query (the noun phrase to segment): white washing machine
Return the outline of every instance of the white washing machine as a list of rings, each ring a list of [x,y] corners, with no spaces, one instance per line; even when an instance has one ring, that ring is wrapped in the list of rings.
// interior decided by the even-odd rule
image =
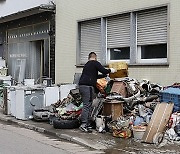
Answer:
[[[45,106],[50,106],[52,104],[56,103],[59,99],[59,87],[57,86],[53,86],[55,87],[46,87],[45,90]]]
[[[14,113],[15,109],[15,89],[9,86],[6,86],[4,90],[3,91],[4,95],[3,96],[3,101],[0,103],[4,103],[0,105],[4,105],[4,113],[8,115],[12,115],[12,113],[14,117],[15,111]]]
[[[69,93],[71,89],[75,89],[76,88],[76,84],[63,84],[59,86],[59,97],[61,101],[68,96]]]
[[[38,109],[44,107],[44,89],[42,88],[35,88],[23,86],[19,87],[17,87],[15,92],[16,98],[16,117],[17,119],[26,120],[31,119],[33,117],[33,113],[34,109]]]
[[[16,116],[16,102],[15,91],[15,87],[8,87],[7,90],[7,96],[8,100],[7,98],[8,102],[8,114],[13,115],[11,116]]]

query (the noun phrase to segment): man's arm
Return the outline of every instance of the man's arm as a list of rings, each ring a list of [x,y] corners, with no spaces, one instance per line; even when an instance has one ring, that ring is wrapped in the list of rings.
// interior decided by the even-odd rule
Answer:
[[[98,74],[98,79],[103,78],[108,76],[104,74]]]
[[[96,64],[97,70],[104,75],[110,73],[112,71],[109,69],[104,68],[97,60]]]

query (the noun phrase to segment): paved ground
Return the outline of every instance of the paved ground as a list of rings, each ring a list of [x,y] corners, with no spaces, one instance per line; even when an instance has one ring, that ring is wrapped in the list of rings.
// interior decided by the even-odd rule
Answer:
[[[90,149],[86,147],[76,144],[59,140],[59,139],[46,136],[35,131],[23,128],[15,127],[14,126],[0,123],[0,134],[1,138],[0,143],[0,153],[3,154],[37,154],[41,153],[46,154],[51,154],[49,153],[57,154],[61,153],[62,154],[94,154],[103,153],[103,152],[96,150]]]
[[[29,120],[27,121],[18,120],[13,117],[6,115],[2,114],[2,112],[0,112],[0,120],[15,124],[20,126],[26,128],[37,131],[43,133],[47,135],[50,135],[58,137],[67,141],[70,141],[77,144],[97,150],[101,150],[106,152],[108,154],[133,153],[142,154],[140,153],[147,154],[165,153],[176,154],[180,154],[180,150],[179,145],[180,147],[180,142],[172,143],[164,143],[157,147],[155,145],[151,144],[142,143],[134,140],[133,138],[129,139],[125,139],[115,138],[109,133],[102,134],[97,132],[94,130],[92,134],[83,133],[77,129],[55,129],[49,124],[45,122],[37,122]]]

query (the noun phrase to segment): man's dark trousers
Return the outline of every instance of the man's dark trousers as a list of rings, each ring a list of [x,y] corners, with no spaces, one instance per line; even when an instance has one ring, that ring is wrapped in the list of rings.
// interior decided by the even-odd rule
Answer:
[[[90,120],[90,116],[92,109],[92,102],[94,98],[95,94],[94,96],[95,92],[94,94],[94,87],[92,86],[80,85],[79,88],[82,98],[83,103],[83,107],[81,115],[81,120],[82,124],[86,124],[86,126],[89,124]]]

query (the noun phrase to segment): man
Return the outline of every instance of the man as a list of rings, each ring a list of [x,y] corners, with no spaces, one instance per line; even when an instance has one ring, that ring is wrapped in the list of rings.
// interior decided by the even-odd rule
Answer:
[[[95,52],[91,52],[88,57],[88,61],[85,65],[83,69],[82,74],[79,81],[79,89],[82,96],[83,106],[82,112],[81,115],[81,121],[82,123],[79,129],[85,132],[93,132],[88,128],[90,120],[89,118],[92,105],[92,102],[94,98],[94,91],[96,87],[96,83],[98,78],[99,78],[105,77],[108,73],[112,73],[116,72],[116,70],[112,68],[108,69],[105,69],[97,60],[97,56]],[[100,75],[98,75],[98,72],[103,73]]]

